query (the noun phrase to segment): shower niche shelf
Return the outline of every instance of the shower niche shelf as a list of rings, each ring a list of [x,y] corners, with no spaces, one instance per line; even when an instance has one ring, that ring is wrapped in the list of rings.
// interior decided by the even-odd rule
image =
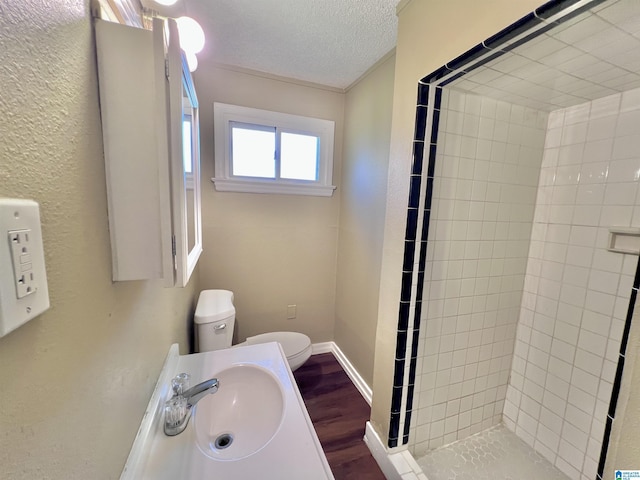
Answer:
[[[618,253],[640,255],[640,228],[631,228],[615,227],[610,229],[608,250],[612,252]]]

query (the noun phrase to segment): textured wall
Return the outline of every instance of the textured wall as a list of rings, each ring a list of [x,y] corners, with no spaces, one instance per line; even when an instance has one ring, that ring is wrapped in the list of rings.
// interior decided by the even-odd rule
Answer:
[[[0,8],[0,196],[32,198],[40,203],[51,306],[50,310],[0,340],[0,479],[91,479],[118,478],[170,343],[180,342],[182,353],[186,352],[188,320],[198,282],[192,281],[187,289],[163,289],[158,282],[112,283],[104,171],[95,60],[88,1],[80,0],[2,0]]]
[[[203,219],[203,252],[200,262],[200,281],[203,289],[220,288],[232,290],[237,313],[236,333],[240,342],[250,335],[279,330],[299,331],[308,335],[313,342],[332,341],[334,330],[338,217],[341,193],[340,179],[342,144],[344,94],[336,91],[258,75],[250,72],[219,68],[204,60],[194,75],[200,103]],[[214,176],[213,102],[219,102],[331,120],[335,122],[333,183],[338,186],[332,197],[217,192],[209,179]],[[290,303],[297,305],[297,319],[287,320],[287,307]]]
[[[335,340],[368,384],[372,384],[379,287],[380,264],[383,232],[393,87],[394,57],[391,57],[376,68],[347,92],[345,106],[345,141],[343,153],[342,186],[337,275]]]

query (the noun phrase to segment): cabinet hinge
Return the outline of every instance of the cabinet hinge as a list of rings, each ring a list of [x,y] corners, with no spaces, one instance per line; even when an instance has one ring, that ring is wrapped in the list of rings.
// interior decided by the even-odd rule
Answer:
[[[168,58],[165,58],[165,75],[168,80],[169,78],[169,62]]]

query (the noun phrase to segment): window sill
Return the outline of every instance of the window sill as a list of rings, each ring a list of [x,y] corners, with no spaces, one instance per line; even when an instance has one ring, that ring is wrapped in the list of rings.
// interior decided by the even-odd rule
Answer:
[[[319,196],[328,197],[332,196],[336,186],[309,185],[299,184],[277,183],[272,183],[253,181],[248,181],[220,178],[213,178],[210,180],[214,183],[216,191],[227,192],[236,192],[266,194],[281,194],[298,195]]]

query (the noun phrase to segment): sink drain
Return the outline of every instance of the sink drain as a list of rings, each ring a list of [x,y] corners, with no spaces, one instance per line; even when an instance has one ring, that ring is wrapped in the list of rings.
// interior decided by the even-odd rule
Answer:
[[[214,444],[215,448],[220,450],[228,448],[233,442],[233,436],[230,434],[226,433],[219,436],[218,436],[214,442]]]

